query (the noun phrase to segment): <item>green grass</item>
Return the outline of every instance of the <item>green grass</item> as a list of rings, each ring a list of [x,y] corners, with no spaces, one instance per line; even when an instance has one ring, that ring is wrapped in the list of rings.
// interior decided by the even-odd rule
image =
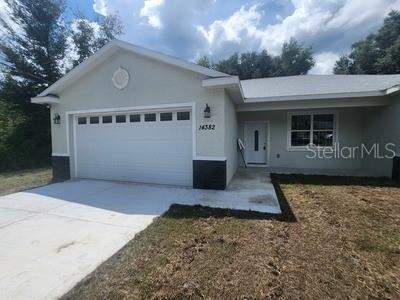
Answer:
[[[280,196],[285,198],[296,217],[289,222],[272,219],[264,215],[209,208],[174,205],[145,230],[140,233],[123,248],[70,291],[61,299],[254,299],[400,299],[400,188],[381,180],[372,181],[348,178],[339,180],[324,178],[325,184],[317,177],[282,177],[276,179],[279,186]]]
[[[52,178],[52,172],[51,168],[47,167],[48,168],[43,168],[24,170],[19,171],[7,172],[0,173],[0,195],[3,195],[44,185],[50,183]]]

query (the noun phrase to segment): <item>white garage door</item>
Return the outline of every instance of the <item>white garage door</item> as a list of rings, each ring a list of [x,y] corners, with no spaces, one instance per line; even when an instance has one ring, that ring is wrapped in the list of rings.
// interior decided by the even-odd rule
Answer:
[[[125,181],[153,183],[192,186],[192,130],[191,111],[174,111],[121,113],[81,116],[76,116],[76,165],[78,178],[86,178]]]

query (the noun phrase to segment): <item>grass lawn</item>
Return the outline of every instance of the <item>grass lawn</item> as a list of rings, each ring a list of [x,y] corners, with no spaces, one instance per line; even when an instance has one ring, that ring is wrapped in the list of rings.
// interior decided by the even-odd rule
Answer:
[[[23,170],[21,171],[0,173],[0,196],[3,195],[35,187],[43,185],[50,183],[52,176],[52,172],[51,168],[41,168],[37,169]]]
[[[228,211],[198,207],[172,206],[170,210],[132,240],[122,249],[69,292],[63,299],[277,299],[400,299],[400,188],[382,180],[323,177],[274,176],[281,201],[287,201],[296,218],[294,222],[274,220],[251,214],[234,214]],[[291,215],[286,207],[286,215]]]

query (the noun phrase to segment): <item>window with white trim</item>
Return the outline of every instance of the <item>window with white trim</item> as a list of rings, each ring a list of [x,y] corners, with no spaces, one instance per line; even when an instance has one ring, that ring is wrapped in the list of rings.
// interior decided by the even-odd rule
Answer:
[[[299,149],[307,147],[309,145],[313,145],[319,147],[332,147],[336,137],[335,126],[335,114],[331,113],[305,113],[303,114],[293,114],[289,115],[290,119],[289,130],[289,144],[291,149]]]

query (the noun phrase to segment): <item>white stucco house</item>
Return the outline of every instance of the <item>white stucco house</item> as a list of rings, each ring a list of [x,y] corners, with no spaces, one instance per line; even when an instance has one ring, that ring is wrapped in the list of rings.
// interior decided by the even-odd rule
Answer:
[[[273,172],[279,172],[398,177],[398,158],[386,154],[400,154],[400,75],[312,75],[244,80],[146,49],[116,40],[111,42],[33,99],[32,103],[49,105],[51,116],[53,174],[56,179],[87,178],[192,186],[196,188],[225,189],[240,165],[264,167]],[[346,153],[338,153],[341,148],[355,149],[364,145],[378,145],[382,158],[356,153],[351,157]],[[313,154],[308,145],[313,145],[312,149],[324,152],[328,157]],[[244,146],[242,153],[238,146],[239,138]]]

